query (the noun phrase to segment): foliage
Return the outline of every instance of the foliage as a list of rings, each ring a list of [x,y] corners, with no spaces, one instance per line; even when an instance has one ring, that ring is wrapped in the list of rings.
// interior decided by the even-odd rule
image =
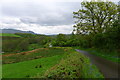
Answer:
[[[86,1],[81,3],[82,7],[78,12],[73,12],[75,18],[77,19],[76,24],[74,27],[75,29],[76,34],[67,35],[61,34],[57,35],[57,37],[52,41],[52,45],[55,46],[79,46],[85,48],[98,48],[102,50],[111,51],[118,50],[119,52],[120,46],[118,43],[120,43],[120,22],[120,15],[118,13],[120,9],[119,6],[114,3],[109,1],[105,2],[104,2],[100,0],[100,2],[96,2],[90,1],[91,2]]]
[[[46,44],[51,41],[51,38],[47,36],[43,35],[39,35],[24,33],[16,33],[15,35],[21,36],[19,37],[6,36],[2,37],[2,45],[3,47],[2,48],[3,52],[17,52],[26,51],[30,49],[31,50],[29,47],[31,44],[36,44],[40,46],[42,46]]]
[[[74,16],[75,20],[76,19],[75,23],[76,21],[76,25],[74,25],[74,32],[77,34],[88,34],[92,33],[94,34],[98,33],[102,33],[108,29],[110,27],[111,27],[114,22],[114,21],[117,17],[118,12],[117,7],[118,6],[114,3],[109,1],[105,2],[101,0],[98,0],[94,1],[89,1],[91,2],[86,1],[82,2],[81,5],[82,9],[78,9],[80,10],[76,12],[73,12]],[[98,1],[100,2],[97,2]]]
[[[8,39],[2,40],[2,51],[7,52],[15,52],[24,51],[28,50],[28,44],[29,44],[27,39],[23,38],[14,38],[12,39]]]
[[[21,39],[18,45],[16,45],[16,50],[22,51],[28,50],[29,43],[27,39]],[[18,52],[19,51],[17,51],[17,52]]]
[[[103,76],[95,66],[90,63],[89,59],[80,53],[74,52],[76,51],[71,51],[71,53],[61,60],[60,63],[54,66],[47,71],[45,73],[43,77],[48,78],[56,78],[54,79],[59,78],[103,78]]]
[[[73,47],[71,46],[81,46],[87,48],[91,47],[92,45],[91,39],[92,40],[91,36],[87,35],[78,35],[72,34],[70,35],[64,35],[64,37],[63,37],[61,41],[61,39],[57,37],[52,41],[52,45],[55,46],[69,47],[69,46]],[[58,35],[57,34],[57,36],[58,36]]]
[[[65,46],[66,42],[67,38],[66,40],[66,35],[62,34],[58,34],[56,37],[56,38],[52,43],[52,45],[57,46]]]
[[[120,23],[119,25],[118,20],[116,20],[112,27],[109,28],[106,32],[101,34],[102,33],[100,33],[96,35],[95,36],[93,40],[94,46],[97,48],[102,48],[110,50],[109,51],[113,50],[118,49],[120,48],[120,45],[117,43],[120,43],[119,39],[120,41],[120,34],[119,36],[120,32]],[[100,43],[99,44],[99,42],[100,42]]]

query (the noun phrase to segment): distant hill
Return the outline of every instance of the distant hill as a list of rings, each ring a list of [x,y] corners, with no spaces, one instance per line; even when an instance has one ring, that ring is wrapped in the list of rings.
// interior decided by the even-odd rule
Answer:
[[[34,32],[30,31],[24,31],[13,29],[0,29],[0,33],[27,33],[36,34]]]

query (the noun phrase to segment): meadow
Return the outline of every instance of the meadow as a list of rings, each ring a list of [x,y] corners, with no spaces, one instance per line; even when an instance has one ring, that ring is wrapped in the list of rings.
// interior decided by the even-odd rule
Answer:
[[[93,64],[91,62],[88,57],[87,57],[81,53],[75,51],[75,49],[79,49],[89,51],[90,53],[98,56],[105,55],[104,57],[115,62],[117,62],[119,58],[111,58],[111,56],[107,55],[104,54],[106,53],[100,54],[103,52],[100,52],[94,49],[90,48],[82,48],[79,46],[77,45],[82,45],[81,42],[82,42],[79,36],[74,35],[68,35],[60,34],[53,37],[48,36],[44,35],[40,35],[21,33],[17,33],[13,35],[17,35],[21,37],[9,36],[2,36],[2,40],[3,46],[2,48],[4,52],[1,56],[2,56],[2,71],[3,69],[2,76],[4,78],[104,78],[103,74],[101,73],[97,67]],[[53,47],[49,47],[49,44],[52,44]],[[116,54],[112,55],[115,56],[115,55]],[[84,42],[85,38],[83,41]],[[113,54],[112,52],[111,55]]]
[[[3,53],[2,57],[3,61],[2,63],[4,64],[13,63],[25,61],[34,59],[46,57],[50,57],[56,55],[62,55],[64,52],[64,48],[40,48],[38,49],[37,49],[29,51],[17,53],[12,53],[6,54],[4,55]]]
[[[96,1],[90,0],[92,1],[84,1],[79,5],[82,7],[75,12],[70,12],[70,14],[73,13],[73,16],[69,16],[69,14],[64,20],[63,17],[64,15],[58,20],[55,19],[55,16],[53,15],[49,17],[48,21],[44,21],[42,22],[46,22],[44,27],[46,26],[44,34],[37,34],[36,33],[36,32],[40,33],[41,33],[40,30],[37,31],[37,29],[31,28],[35,26],[33,25],[29,25],[31,29],[34,29],[35,32],[31,33],[17,33],[13,34],[5,33],[0,33],[0,37],[2,40],[2,46],[0,46],[2,49],[1,54],[0,52],[0,57],[2,57],[2,75],[3,79],[6,78],[51,78],[56,78],[54,79],[63,78],[67,79],[72,78],[70,79],[79,78],[111,78],[112,75],[114,79],[115,78],[118,78],[117,68],[118,66],[114,64],[115,62],[119,64],[120,60],[120,43],[120,22],[119,24],[120,18],[120,5],[110,1],[105,2],[102,0],[94,0]],[[71,33],[65,34],[64,33],[67,33],[66,29],[70,29],[65,27],[62,29],[63,33],[58,32],[56,31],[54,27],[61,26],[71,26],[68,24],[62,23],[60,19],[62,19],[65,23],[68,17],[71,17],[75,18],[72,20],[75,20],[75,24],[73,25],[73,29]],[[21,18],[20,21],[28,25],[28,23],[31,24],[36,24],[37,28],[40,26],[37,26],[39,21],[38,20],[43,18],[36,17],[35,21],[34,23],[34,17],[32,22],[32,18],[33,17],[28,15],[28,18],[25,18],[25,20]],[[89,58],[85,56],[84,52],[78,52],[74,50],[76,49],[80,49],[79,51],[81,50],[88,51]],[[62,7],[60,11],[62,11],[66,13],[66,8],[62,10]],[[44,35],[46,34],[54,34],[54,30],[55,31],[56,35]],[[26,25],[25,27],[21,27],[21,29],[24,28],[29,30]],[[92,58],[97,64],[91,62]],[[94,55],[95,57],[90,58],[90,55]],[[52,23],[54,19],[57,21],[53,22],[55,23]],[[55,22],[58,21],[57,23],[60,22],[58,25]],[[48,29],[46,28],[50,28],[50,33]],[[99,56],[99,59],[97,59],[97,56]],[[71,21],[68,20],[70,23],[71,25]],[[109,59],[107,63],[107,60],[104,59]],[[46,25],[50,26],[52,27],[46,27],[48,26]],[[57,7],[54,9],[57,10]],[[48,13],[49,15],[49,11],[48,9]],[[49,19],[53,17],[53,19]],[[49,20],[51,20],[50,23],[49,22]],[[45,20],[47,20],[46,17]],[[30,16],[30,21],[29,19]],[[40,29],[43,27],[39,28]]]
[[[25,54],[25,55],[17,54],[17,56],[19,55],[20,58],[18,59],[15,54],[7,56],[4,55],[2,56],[7,58],[3,58],[3,61],[6,62],[9,60],[10,61],[16,61],[15,63],[3,64],[2,68],[3,72],[2,76],[4,77],[2,78],[91,78],[103,78],[103,76],[99,71],[94,65],[91,65],[91,63],[89,59],[80,53],[77,53],[73,48],[69,47],[56,47],[52,48],[42,48],[36,52],[28,53]],[[43,57],[33,58],[35,59],[29,59],[34,55],[34,56],[35,57],[42,55]],[[21,57],[21,61],[20,59]],[[20,61],[17,61],[18,60]]]
[[[6,36],[17,37],[21,37],[19,35],[7,33],[0,33],[0,36]]]

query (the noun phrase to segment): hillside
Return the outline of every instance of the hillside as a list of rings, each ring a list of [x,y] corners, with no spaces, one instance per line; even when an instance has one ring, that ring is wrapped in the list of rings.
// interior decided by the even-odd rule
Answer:
[[[21,37],[19,35],[8,33],[0,33],[0,36],[4,36],[5,38],[5,36],[8,37]]]
[[[13,29],[0,29],[1,32],[0,33],[27,33],[36,34],[34,32],[30,31],[24,31]]]

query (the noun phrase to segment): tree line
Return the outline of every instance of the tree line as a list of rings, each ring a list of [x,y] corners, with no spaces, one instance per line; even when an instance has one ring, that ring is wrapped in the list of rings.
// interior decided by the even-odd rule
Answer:
[[[81,4],[81,10],[80,8],[77,12],[73,12],[74,16],[72,17],[75,18],[75,25],[73,26],[74,28],[72,34],[69,35],[61,34],[58,35],[53,37],[42,35],[38,35],[23,33],[17,33],[15,34],[21,36],[20,38],[16,39],[9,39],[3,40],[3,51],[8,52],[16,52],[28,50],[30,44],[34,44],[43,45],[44,47],[48,47],[50,43],[51,44],[54,46],[59,46],[63,47],[70,46],[77,46],[85,48],[97,48],[102,50],[104,49],[107,51],[111,51],[118,50],[119,52],[120,46],[120,25],[120,5],[114,3],[110,1],[107,1],[105,2],[101,0],[96,0],[92,1],[83,1]]]
[[[47,36],[43,35],[38,35],[26,33],[16,33],[14,34],[21,36],[19,37],[11,37],[5,36],[7,37],[2,37],[2,51],[5,52],[18,52],[25,51],[29,50],[29,47],[33,44],[37,44],[35,46],[32,46],[33,47],[35,48],[35,47],[36,46],[38,46],[38,47],[36,47],[37,48],[39,48],[39,45],[40,46],[45,47],[44,45],[51,41],[51,38]]]
[[[72,35],[67,35],[61,34],[57,35],[56,39],[54,40],[53,40],[52,44],[55,46],[79,46],[85,48],[93,48],[104,49],[108,51],[119,50],[120,48],[120,34],[120,5],[118,5],[110,1],[107,1],[105,2],[101,0],[98,0],[96,1],[89,1],[91,2],[86,1],[82,2],[81,5],[81,10],[80,8],[77,12],[73,12],[74,16],[72,17],[75,18],[75,23],[77,23],[73,26],[74,28]],[[96,2],[98,1],[99,1],[100,2]]]

